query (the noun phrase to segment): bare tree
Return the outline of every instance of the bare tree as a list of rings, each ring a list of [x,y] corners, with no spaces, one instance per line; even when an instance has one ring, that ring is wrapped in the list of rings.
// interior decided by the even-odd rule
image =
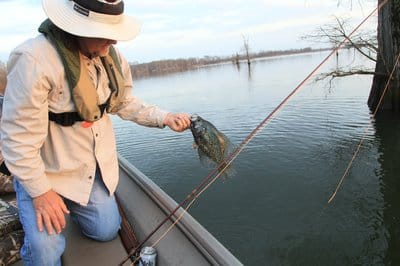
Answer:
[[[250,54],[249,49],[250,51],[249,44],[249,38],[244,36],[245,35],[242,35],[243,43],[243,48],[246,56],[247,62],[247,63],[250,67],[251,62],[250,61]]]
[[[372,32],[361,31],[351,37],[347,34],[345,19],[336,18],[335,24],[321,26],[314,32],[302,38],[321,42],[323,41],[336,47],[344,38],[347,42],[347,47],[353,47],[367,58],[375,62],[375,69],[355,68],[349,70],[345,70],[338,69],[330,73],[323,74],[322,78],[330,77],[332,78],[358,74],[364,74],[373,75],[373,82],[368,101],[369,106],[373,111],[379,107],[379,111],[386,110],[395,110],[400,111],[400,68],[396,66],[396,59],[400,52],[400,20],[398,15],[400,11],[400,0],[378,0],[378,15],[377,36]],[[353,9],[353,0],[338,0],[337,5],[349,4]],[[386,94],[382,97],[391,72],[394,70],[393,75]],[[361,0],[357,0],[358,4],[362,5]]]
[[[337,47],[344,39],[347,42],[345,48],[353,48],[368,59],[376,63],[376,59],[378,51],[376,36],[373,31],[363,30],[355,34],[350,39],[348,27],[348,20],[346,19],[335,17],[335,21],[332,23],[323,25],[319,27],[311,33],[300,37],[304,40],[308,40],[317,43],[325,43],[330,45],[333,47]],[[344,70],[340,68],[328,73],[323,73],[317,77],[317,80],[321,80],[330,77],[332,78],[341,77],[352,75],[386,75],[386,73],[377,73],[373,69],[362,66],[359,66]]]

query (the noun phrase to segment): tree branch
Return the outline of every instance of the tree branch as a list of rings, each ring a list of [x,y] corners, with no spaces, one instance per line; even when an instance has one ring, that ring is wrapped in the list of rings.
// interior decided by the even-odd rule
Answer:
[[[324,80],[325,79],[329,77],[333,78],[332,79],[340,77],[343,77],[355,75],[375,75],[387,77],[388,76],[387,73],[381,73],[370,70],[361,70],[363,69],[345,71],[339,69],[334,71],[326,73],[323,73],[317,76],[315,80],[318,81]]]
[[[347,32],[346,28],[347,20],[335,17],[335,23],[322,26],[310,34],[302,36],[301,39],[321,43],[329,43],[335,47],[336,47],[344,40],[348,41],[348,46],[354,48],[364,56],[370,60],[376,63],[376,56],[379,50],[377,44],[376,37],[373,32],[369,31],[364,31],[357,34],[350,38]]]

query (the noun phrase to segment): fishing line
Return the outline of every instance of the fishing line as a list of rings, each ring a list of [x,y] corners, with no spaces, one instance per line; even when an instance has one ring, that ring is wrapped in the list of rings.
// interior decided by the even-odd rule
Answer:
[[[215,182],[226,169],[229,165],[225,165],[212,180],[206,184],[206,186],[200,190],[197,194],[193,196],[193,198],[183,210],[182,208],[182,213],[178,216],[175,219],[175,220],[168,228],[151,246],[151,247],[155,247],[166,235],[170,232],[183,217],[185,213],[187,213],[189,209],[203,192],[204,192]],[[132,265],[133,265],[140,260],[140,256],[139,254],[131,264]]]
[[[328,202],[329,203],[334,199],[343,182],[349,171],[354,162],[354,161],[358,154],[366,137],[367,134],[372,127],[371,123],[365,130],[365,131],[353,155],[344,172],[335,190],[329,199]],[[399,54],[396,59],[395,63],[388,80],[385,85],[384,89],[377,105],[372,115],[372,118],[376,118],[375,117],[383,101],[385,95],[387,91],[394,74],[395,71],[400,59],[400,54]]]
[[[329,199],[327,203],[330,204],[331,202],[335,197],[342,184],[350,169],[353,164],[355,159],[359,152],[365,139],[367,134],[372,127],[371,123],[369,126],[367,126],[361,139],[351,159],[334,192],[330,198]],[[399,53],[396,59],[394,66],[386,83],[377,105],[372,115],[372,118],[376,118],[375,117],[383,101],[385,95],[388,90],[391,81],[394,75],[396,68],[400,61],[400,53]],[[324,212],[327,208],[329,206],[325,205],[323,209],[320,213],[318,217],[319,218],[321,218]]]
[[[126,261],[136,253],[168,220],[172,220],[172,218],[179,209],[182,209],[185,204],[188,203],[186,208],[189,209],[198,198],[211,184],[215,182],[225,169],[231,165],[232,161],[236,159],[240,153],[245,147],[273,118],[286,104],[320,68],[333,56],[363,24],[387,3],[390,0],[385,0],[366,17],[358,25],[348,36],[348,37],[341,41],[327,56],[297,85],[293,91],[289,93],[277,107],[263,120],[249,134],[234,151],[230,153],[227,157],[209,173],[191,193],[187,195],[185,199],[173,210],[170,213],[165,219],[160,222],[156,228],[135,247],[133,248],[119,265],[123,265]],[[179,215],[167,231],[169,232],[183,216],[186,211],[185,208],[180,216]],[[166,233],[157,239],[157,243],[163,239],[166,235]]]

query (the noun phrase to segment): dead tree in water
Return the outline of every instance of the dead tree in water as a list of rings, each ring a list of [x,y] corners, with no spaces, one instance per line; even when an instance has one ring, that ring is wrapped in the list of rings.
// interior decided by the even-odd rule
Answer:
[[[243,42],[243,46],[246,56],[248,66],[250,66],[251,62],[250,61],[249,46],[249,40],[248,36],[247,38],[243,35],[242,34]]]
[[[234,60],[234,62],[235,62],[238,69],[240,69],[240,57],[238,53],[237,52]]]

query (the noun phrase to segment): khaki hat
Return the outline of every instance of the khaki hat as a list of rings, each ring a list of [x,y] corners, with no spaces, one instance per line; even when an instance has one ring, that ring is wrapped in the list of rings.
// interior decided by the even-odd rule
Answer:
[[[140,24],[138,20],[123,14],[124,8],[124,2],[121,0],[42,0],[43,9],[50,20],[59,28],[73,35],[84,37],[102,38],[120,41],[125,41],[133,39],[139,34],[140,28]]]

